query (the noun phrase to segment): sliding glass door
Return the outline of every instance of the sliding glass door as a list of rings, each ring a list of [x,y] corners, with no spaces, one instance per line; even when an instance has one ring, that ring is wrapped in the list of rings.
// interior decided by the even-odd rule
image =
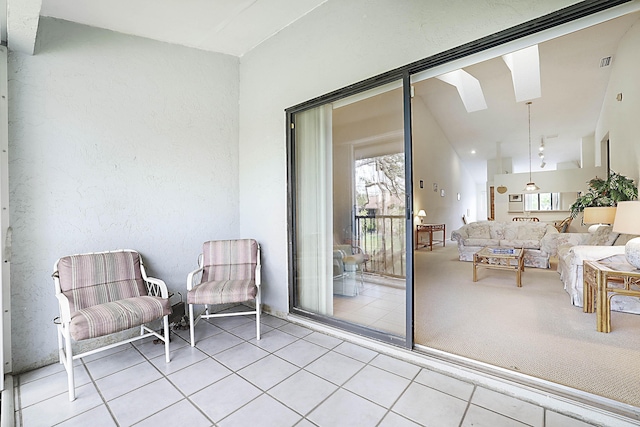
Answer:
[[[290,182],[293,192],[291,237],[294,244],[292,262],[294,266],[292,310],[296,311],[360,333],[393,342],[405,342],[407,327],[407,243],[412,229],[407,229],[407,205],[404,104],[402,81],[397,81],[291,113]]]

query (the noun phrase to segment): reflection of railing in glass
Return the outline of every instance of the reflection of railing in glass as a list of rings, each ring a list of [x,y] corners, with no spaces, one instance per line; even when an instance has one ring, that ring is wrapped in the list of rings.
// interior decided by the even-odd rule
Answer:
[[[370,257],[365,267],[367,272],[398,277],[406,277],[405,252],[406,248],[405,239],[405,218],[401,215],[378,215],[373,217],[365,216],[355,216],[355,243]]]

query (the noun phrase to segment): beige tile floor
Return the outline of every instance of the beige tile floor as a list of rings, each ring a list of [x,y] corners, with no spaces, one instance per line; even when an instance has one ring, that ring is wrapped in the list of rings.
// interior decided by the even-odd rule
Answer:
[[[241,317],[212,319],[197,325],[197,346],[193,348],[188,345],[188,331],[179,331],[173,335],[170,364],[164,363],[163,348],[148,341],[126,346],[86,358],[76,363],[77,400],[68,402],[65,373],[60,364],[53,364],[15,377],[15,417],[17,426],[197,426],[511,426],[580,427],[592,425],[550,410],[545,407],[431,370],[425,365],[407,362],[363,346],[265,314],[263,318],[263,337],[256,342],[252,318]]]

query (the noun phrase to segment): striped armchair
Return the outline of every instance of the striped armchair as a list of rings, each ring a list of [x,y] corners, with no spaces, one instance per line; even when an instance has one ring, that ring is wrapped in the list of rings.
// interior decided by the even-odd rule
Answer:
[[[194,327],[200,319],[229,316],[248,315],[256,315],[256,337],[260,340],[260,329],[261,295],[260,291],[261,277],[260,246],[255,240],[251,239],[210,241],[204,243],[203,251],[198,260],[199,268],[188,274],[187,281],[187,302],[189,306],[189,314],[191,346],[195,346],[195,340]],[[209,305],[232,304],[237,304],[255,301],[255,309],[240,311],[222,311],[210,314]],[[194,305],[205,305],[204,311],[199,316],[194,316]]]
[[[166,284],[161,280],[147,277],[140,253],[130,250],[82,254],[63,257],[55,262],[53,276],[56,296],[59,304],[60,314],[57,322],[60,363],[64,365],[68,375],[69,397],[70,401],[75,400],[75,390],[73,370],[73,360],[153,335],[164,342],[166,363],[170,362],[168,316],[171,310]],[[73,355],[71,339],[78,341],[101,337],[129,329],[140,326],[140,335],[79,354]],[[144,324],[163,318],[164,336],[149,328]]]

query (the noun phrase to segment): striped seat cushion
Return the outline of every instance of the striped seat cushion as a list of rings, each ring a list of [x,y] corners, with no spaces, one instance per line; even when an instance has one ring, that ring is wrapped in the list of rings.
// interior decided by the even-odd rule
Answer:
[[[257,258],[258,246],[256,241],[252,239],[237,239],[239,240],[211,241],[204,243],[203,248],[203,273],[202,282],[229,280],[242,280],[255,279],[255,270],[257,262]]]
[[[123,299],[147,295],[147,290],[143,280],[140,267],[141,263],[139,254],[134,251],[122,251],[91,254],[74,255],[61,258],[58,262],[58,275],[62,292],[69,300],[71,313],[94,305],[107,303]]]
[[[254,279],[249,279],[245,280],[218,280],[201,283],[187,293],[187,304],[220,304],[242,302],[255,299],[257,292],[257,288]]]
[[[72,316],[69,331],[74,340],[78,341],[98,337],[136,327],[148,322],[155,320],[171,313],[170,299],[148,296],[140,296],[91,306],[74,312]]]

